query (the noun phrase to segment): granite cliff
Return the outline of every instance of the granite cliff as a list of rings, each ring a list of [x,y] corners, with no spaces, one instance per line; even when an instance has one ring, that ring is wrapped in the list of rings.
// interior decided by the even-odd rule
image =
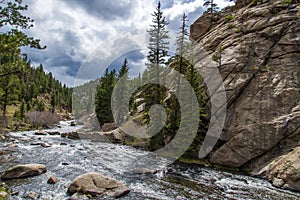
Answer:
[[[254,175],[262,176],[276,181],[275,185],[292,189],[299,190],[300,180],[299,156],[300,136],[300,1],[285,1],[281,0],[263,1],[256,1],[238,0],[235,7],[228,8],[212,17],[208,13],[201,16],[191,27],[191,39],[196,42],[195,50],[196,52],[197,68],[206,68],[217,65],[223,80],[227,98],[227,108],[225,125],[218,143],[208,157],[209,161],[214,164],[249,170]],[[219,64],[212,59],[213,55],[220,55],[221,58]],[[293,170],[286,171],[289,167],[282,167],[285,161]],[[276,172],[276,165],[280,168]],[[285,177],[293,177],[292,180]]]

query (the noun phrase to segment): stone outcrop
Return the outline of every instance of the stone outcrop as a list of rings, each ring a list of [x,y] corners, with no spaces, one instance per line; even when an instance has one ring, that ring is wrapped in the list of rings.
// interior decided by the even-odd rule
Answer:
[[[255,170],[260,169],[275,158],[287,153],[293,148],[299,146],[300,120],[300,3],[294,4],[283,4],[281,0],[276,0],[254,5],[241,0],[237,2],[248,4],[236,8],[229,12],[221,13],[222,18],[213,24],[208,31],[205,27],[200,30],[191,29],[191,38],[196,41],[195,48],[196,66],[203,76],[209,77],[213,67],[218,67],[224,84],[227,98],[227,108],[225,125],[218,143],[208,157],[211,163],[236,168]],[[218,63],[212,59],[214,55],[221,55],[221,59]],[[201,24],[202,18],[206,24],[207,17],[199,17],[196,23]]]
[[[3,175],[1,177],[2,180],[13,179],[30,177],[31,176],[36,176],[46,172],[47,170],[46,166],[41,164],[27,164],[21,165],[21,164],[12,167],[5,171]]]
[[[300,191],[300,147],[296,147],[298,148],[293,149],[289,154],[283,155],[278,158],[277,158],[270,163],[257,173],[253,173],[253,175],[266,178],[275,186],[297,191]]]
[[[118,198],[119,197],[126,195],[130,191],[124,184],[119,181],[106,177],[101,174],[95,172],[91,172],[79,176],[71,183],[68,189],[68,194],[72,195],[78,192],[80,193],[87,194],[94,196],[109,196]]]

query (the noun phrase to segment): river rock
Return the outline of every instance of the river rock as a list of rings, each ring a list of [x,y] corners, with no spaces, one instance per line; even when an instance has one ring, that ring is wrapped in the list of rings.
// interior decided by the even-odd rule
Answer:
[[[287,189],[294,190],[300,192],[300,147],[294,148],[291,152],[276,159],[267,165],[257,173],[252,175],[254,175],[267,178],[274,186],[278,187],[282,187]]]
[[[23,195],[23,198],[32,199],[39,199],[40,195],[35,192],[32,191],[27,194]]]
[[[21,164],[14,166],[5,171],[3,175],[1,177],[2,180],[12,179],[29,177],[32,176],[36,176],[46,172],[47,170],[46,166],[41,164]]]
[[[60,136],[63,137],[67,137],[68,135],[68,133],[61,133]]]
[[[71,121],[70,126],[76,126],[76,122],[75,121]]]
[[[58,182],[59,181],[58,178],[57,178],[54,176],[50,176],[50,177],[47,182],[49,184],[54,184]]]
[[[47,132],[43,131],[37,131],[39,132],[35,132],[34,135],[44,136],[48,134]]]
[[[104,132],[108,132],[113,130],[117,128],[118,128],[116,124],[117,123],[104,123],[101,128],[102,128],[103,133]]]
[[[41,146],[45,148],[48,148],[52,146],[51,144],[45,143],[41,143]]]
[[[53,131],[46,132],[50,135],[60,135],[60,132],[54,131]]]
[[[106,137],[110,142],[115,143],[124,143],[126,135],[118,128],[117,129],[107,132],[101,132],[100,135],[102,135]]]
[[[80,137],[78,133],[76,132],[70,132],[67,134],[67,138],[72,139],[80,139]]]
[[[97,196],[102,195],[107,196],[120,197],[125,195],[131,191],[124,184],[119,181],[106,177],[99,173],[94,172],[90,172],[79,176],[71,183],[68,189],[68,194],[72,195],[78,192],[85,194],[89,194],[93,196]]]

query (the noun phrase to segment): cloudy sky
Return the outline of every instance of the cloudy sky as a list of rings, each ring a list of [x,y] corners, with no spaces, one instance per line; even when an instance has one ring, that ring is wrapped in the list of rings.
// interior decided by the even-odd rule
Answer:
[[[47,72],[52,72],[57,79],[69,86],[74,86],[92,79],[98,78],[107,66],[120,63],[115,61],[119,57],[129,57],[131,68],[138,68],[137,60],[145,59],[141,53],[146,52],[147,44],[147,31],[148,27],[151,22],[151,15],[157,5],[158,0],[24,0],[24,3],[28,5],[29,9],[25,14],[35,19],[34,28],[30,29],[27,33],[31,36],[41,39],[41,45],[47,45],[47,49],[40,51],[28,48],[24,48],[24,52],[28,54],[30,59],[34,65],[43,64],[44,68]],[[203,12],[205,8],[202,7],[204,0],[161,0],[162,7],[164,15],[169,23],[168,27],[171,31],[171,35],[177,31],[180,24],[180,18],[183,13],[187,13],[189,20],[188,24],[192,24]],[[224,0],[215,0],[219,7],[225,7],[232,4]]]

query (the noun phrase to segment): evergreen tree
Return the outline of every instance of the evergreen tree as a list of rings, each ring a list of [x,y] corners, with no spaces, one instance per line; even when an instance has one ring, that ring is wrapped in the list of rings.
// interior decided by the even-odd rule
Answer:
[[[211,23],[212,21],[213,13],[214,13],[220,8],[218,8],[216,3],[214,3],[214,0],[205,0],[204,4],[202,5],[205,7],[207,7],[207,12],[211,14]]]
[[[174,58],[180,59],[177,61],[179,66],[178,69],[179,74],[177,78],[177,84],[176,93],[177,97],[180,95],[181,73],[185,72],[184,71],[184,62],[183,64],[184,59],[183,57],[187,50],[188,42],[188,35],[187,26],[186,21],[187,23],[187,17],[184,13],[181,19],[182,23],[182,24],[180,28],[180,32],[177,38],[176,45],[177,46],[176,51],[176,55],[178,55]],[[179,117],[178,113],[178,109],[175,109],[175,113],[174,115],[175,119],[174,120],[174,125],[178,121]]]
[[[116,109],[114,112],[116,115],[116,122],[119,126],[120,125],[124,122],[124,117],[128,114],[125,112],[129,109],[125,107],[124,106],[124,102],[129,101],[128,94],[126,93],[128,85],[127,83],[128,79],[128,62],[126,58],[125,58],[123,63],[120,69],[118,77],[119,79],[118,85],[119,85],[118,89],[116,92],[116,99],[114,99],[116,107]]]
[[[112,94],[116,81],[116,74],[115,70],[113,70],[109,73],[107,68],[105,74],[101,79],[101,80],[100,84],[97,89],[95,99],[95,111],[99,122],[101,126],[105,123],[113,122],[113,117],[111,107],[111,98]]]
[[[149,50],[147,58],[149,62],[148,64],[147,62],[149,72],[150,74],[150,78],[155,80],[157,84],[157,91],[154,91],[156,92],[151,94],[154,95],[156,101],[159,102],[161,97],[160,96],[160,90],[159,79],[160,69],[165,63],[165,57],[168,56],[169,42],[169,36],[166,27],[168,23],[163,16],[163,12],[161,10],[161,6],[160,2],[159,2],[155,12],[152,15],[153,19],[152,20],[153,24],[150,25],[150,30],[149,28],[148,32],[150,36],[148,48]]]
[[[24,56],[21,52],[21,47],[26,46],[33,48],[42,49],[46,47],[41,47],[39,43],[40,41],[31,37],[29,37],[21,30],[29,29],[33,26],[32,24],[33,20],[26,16],[22,15],[22,12],[28,9],[27,5],[22,5],[22,0],[15,0],[13,1],[0,1],[0,28],[6,31],[0,33],[0,78],[2,83],[5,82],[7,83],[1,84],[1,95],[0,99],[2,104],[3,116],[5,116],[6,112],[6,108],[9,103],[10,98],[8,92],[9,88],[13,85],[12,81],[23,72],[24,66],[26,65],[24,61]]]

